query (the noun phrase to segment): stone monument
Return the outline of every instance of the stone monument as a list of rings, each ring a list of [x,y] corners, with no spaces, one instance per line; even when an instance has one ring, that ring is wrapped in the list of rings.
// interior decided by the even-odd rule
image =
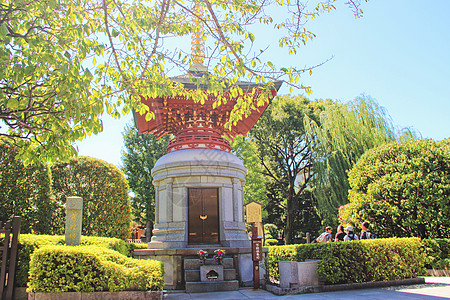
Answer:
[[[79,245],[81,240],[82,220],[82,215],[83,199],[80,197],[66,197],[66,203],[65,207],[66,213],[65,236],[65,241],[66,245],[75,246]]]

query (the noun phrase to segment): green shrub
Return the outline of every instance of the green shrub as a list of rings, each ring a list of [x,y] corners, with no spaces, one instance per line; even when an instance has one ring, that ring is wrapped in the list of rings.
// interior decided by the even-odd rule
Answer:
[[[390,238],[386,239],[362,240],[361,242],[364,247],[368,276],[369,281],[395,280],[400,279],[413,278],[426,273],[425,266],[426,255],[419,238]]]
[[[403,143],[392,143],[383,145],[365,152],[353,167],[349,174],[350,189],[348,195],[349,203],[339,209],[340,223],[360,224],[364,221],[370,222],[379,237],[401,237],[440,238],[447,237],[450,227],[450,139],[437,142],[432,140],[410,140]]]
[[[433,269],[440,270],[450,270],[450,258],[446,258],[435,262],[432,266]]]
[[[65,245],[65,237],[61,235],[43,235],[21,234],[19,238],[18,263],[16,274],[16,285],[19,287],[25,287],[28,280],[29,267],[31,254],[37,249],[49,245]],[[124,255],[130,255],[130,251],[126,242],[116,238],[94,237],[81,236],[81,245],[93,245],[114,250]]]
[[[82,234],[88,236],[95,236],[116,237],[122,239],[127,239],[130,233],[131,210],[128,192],[129,188],[128,183],[123,174],[118,168],[111,164],[98,159],[87,157],[72,158],[65,162],[58,162],[51,166],[52,182],[52,190],[57,202],[64,204],[68,196],[79,196],[83,198]]]
[[[125,256],[132,257],[133,257],[134,253],[134,250],[139,249],[146,249],[148,248],[148,244],[146,243],[126,243],[127,251],[127,255]]]
[[[267,246],[271,246],[278,245],[278,240],[274,239],[267,239],[264,241],[264,245]]]
[[[140,260],[129,258],[115,251],[101,247],[89,246],[45,246],[32,253],[30,264],[30,278],[27,291],[52,293],[67,292],[121,291],[130,290],[162,290],[164,283],[164,268],[161,262],[153,260]]]
[[[426,255],[426,265],[425,265],[427,269],[448,269],[448,259],[450,259],[450,239],[423,239],[422,243],[425,249]]]
[[[307,259],[319,259],[318,270],[319,279],[327,284],[350,283],[402,279],[416,277],[425,274],[424,264],[426,256],[419,238],[391,238],[389,239],[380,239],[331,243],[317,243],[300,245],[280,246],[270,246],[268,256],[268,265],[269,275],[274,282],[279,280],[278,262],[281,260],[294,261],[303,261]]]

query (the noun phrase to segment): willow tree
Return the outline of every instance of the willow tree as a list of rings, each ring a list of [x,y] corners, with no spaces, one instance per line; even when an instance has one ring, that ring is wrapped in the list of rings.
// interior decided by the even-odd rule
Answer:
[[[318,141],[314,150],[314,178],[312,183],[322,216],[326,222],[336,222],[338,209],[341,205],[348,203],[348,191],[350,187],[348,181],[348,172],[362,155],[368,150],[385,143],[404,137],[413,136],[410,131],[405,131],[403,135],[397,132],[385,110],[369,97],[361,96],[352,101],[342,105],[329,100],[325,102],[325,108],[320,115],[320,127],[313,122],[307,122],[307,130],[316,136]]]
[[[266,48],[264,35],[271,30],[278,39],[284,55],[295,54],[298,49],[315,36],[306,26],[320,14],[333,11],[335,1],[274,1],[256,0],[216,1],[206,0],[188,1],[166,0],[157,1],[147,0],[5,0],[0,2],[0,39],[2,43],[0,50],[0,133],[16,143],[25,162],[54,160],[76,154],[71,143],[102,130],[101,114],[105,111],[116,118],[134,109],[150,119],[155,116],[148,106],[141,104],[141,97],[171,96],[177,95],[190,97],[199,102],[205,101],[207,93],[189,90],[171,80],[169,76],[185,74],[194,63],[204,63],[210,73],[197,83],[208,82],[207,91],[217,96],[216,106],[222,103],[221,93],[227,89],[235,98],[243,94],[236,82],[243,79],[267,84],[257,100],[250,94],[237,102],[229,126],[248,112],[248,107],[257,106],[269,99],[268,94],[275,81],[282,81],[292,88],[299,88],[310,92],[310,87],[301,85],[300,76],[311,69],[279,66],[262,58]],[[345,2],[357,16],[361,15],[360,0]],[[185,45],[195,31],[196,35],[192,57]],[[251,31],[256,27],[268,30],[260,30],[261,38]]]

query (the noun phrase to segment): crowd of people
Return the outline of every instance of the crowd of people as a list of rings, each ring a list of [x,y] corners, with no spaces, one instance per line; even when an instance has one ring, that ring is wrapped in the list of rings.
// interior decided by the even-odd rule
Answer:
[[[338,225],[336,235],[335,233],[334,239],[332,233],[334,229],[330,226],[326,227],[326,230],[314,241],[319,242],[325,242],[336,241],[334,242],[343,241],[347,241],[363,239],[372,239],[377,238],[377,235],[370,230],[369,229],[370,224],[368,222],[364,222],[360,225],[362,229],[359,237],[355,232],[352,226],[348,226],[344,227],[342,224]]]

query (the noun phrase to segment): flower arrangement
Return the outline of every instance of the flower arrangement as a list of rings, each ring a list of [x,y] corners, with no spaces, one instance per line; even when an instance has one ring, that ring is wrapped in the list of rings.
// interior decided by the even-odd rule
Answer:
[[[223,257],[225,253],[225,251],[220,249],[218,249],[214,251],[214,255],[213,257],[215,261],[218,265],[221,265],[223,260]]]
[[[200,264],[203,265],[205,264],[207,256],[208,256],[208,252],[203,250],[199,250],[198,253],[200,261]]]

